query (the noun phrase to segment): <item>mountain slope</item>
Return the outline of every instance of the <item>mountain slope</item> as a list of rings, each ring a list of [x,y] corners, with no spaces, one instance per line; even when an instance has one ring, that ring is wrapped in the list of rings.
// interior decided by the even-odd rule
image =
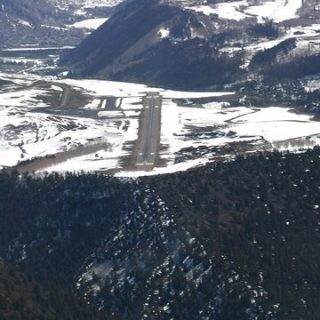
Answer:
[[[294,76],[282,71],[280,76],[275,74],[277,69],[282,70],[287,69],[285,62],[299,63],[299,59],[311,56],[318,60],[319,48],[318,44],[320,35],[317,31],[317,18],[320,8],[315,0],[306,1],[298,0],[255,1],[251,0],[231,2],[214,1],[212,4],[205,1],[150,0],[136,0],[125,3],[106,23],[93,33],[76,48],[61,59],[61,63],[67,66],[74,77],[92,77],[115,80],[139,82],[155,85],[193,89],[218,85],[261,75],[273,78],[290,78],[299,76],[297,71]],[[273,52],[255,58],[255,55],[278,46]],[[311,74],[307,67],[305,73],[300,71],[299,75]],[[297,42],[292,46],[285,45],[292,40]],[[311,66],[314,61],[310,58],[306,63]],[[267,55],[268,61],[258,62]],[[319,72],[318,66],[312,73]],[[254,63],[250,63],[254,57]]]
[[[319,204],[319,169],[320,150],[318,148],[302,154],[263,154],[245,158],[239,157],[233,162],[216,164],[173,175],[144,178],[131,181],[93,175],[78,176],[69,174],[64,177],[55,174],[37,178],[28,175],[20,176],[3,172],[0,176],[0,216],[1,220],[0,255],[23,268],[44,284],[59,285],[74,292],[100,309],[111,310],[119,319],[134,320],[146,319],[169,320],[219,319],[264,320],[317,320],[320,311],[317,299],[320,292],[318,278],[320,261]]]
[[[92,307],[60,289],[55,288],[45,289],[30,277],[21,272],[18,272],[15,267],[1,260],[0,261],[0,320],[14,319],[35,320],[103,320],[114,319],[112,317],[97,311]]]
[[[2,32],[0,36],[1,47],[40,46],[53,46],[74,45],[79,43],[85,36],[85,30],[80,29],[73,26],[74,22],[84,21],[84,29],[85,29],[87,19],[93,19],[100,18],[104,19],[108,18],[115,6],[121,2],[121,0],[109,0],[95,1],[85,0],[81,1],[63,0],[0,0],[0,25]],[[87,29],[91,29],[90,24]]]
[[[19,1],[0,0],[0,22],[1,30],[6,31],[1,33],[0,39],[3,46],[6,43],[14,33],[23,34],[31,33],[35,25],[39,23],[54,12],[54,7],[49,4],[48,2],[35,0],[25,1],[17,0]]]
[[[26,1],[18,0],[13,1],[5,0],[0,0],[1,14],[4,19],[1,19],[2,22],[11,23],[14,25],[18,26],[19,24],[23,26],[32,27],[32,25],[40,23],[44,23],[48,20],[52,19],[55,15],[56,11],[52,4],[48,1],[30,0]]]
[[[67,18],[67,13],[56,8],[49,0],[17,0],[13,1],[7,0],[0,0],[0,26],[3,31],[0,36],[0,39],[2,47],[19,46],[23,44],[29,44],[39,46],[43,45],[47,46],[51,43],[56,45],[58,39],[62,39],[61,34],[63,31],[60,27]],[[60,43],[61,47],[64,43]]]
[[[238,71],[239,60],[235,57],[230,58],[226,55],[218,52],[215,47],[215,40],[208,39],[211,27],[205,20],[200,19],[197,12],[186,10],[178,4],[156,0],[137,0],[126,3],[110,20],[80,44],[78,48],[62,59],[62,63],[72,65],[75,76],[94,76],[119,80],[147,82],[151,84],[185,87],[198,87],[220,82],[224,82],[227,76]]]

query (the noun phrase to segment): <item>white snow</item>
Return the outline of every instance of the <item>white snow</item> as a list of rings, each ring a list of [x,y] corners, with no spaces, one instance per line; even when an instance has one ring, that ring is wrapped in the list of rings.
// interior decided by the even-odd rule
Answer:
[[[257,16],[259,22],[263,22],[267,19],[272,20],[277,23],[292,19],[297,18],[297,11],[301,8],[303,0],[278,0],[274,1],[267,1],[260,5],[252,6],[245,10],[245,12],[253,15]]]
[[[115,110],[115,111],[113,110],[111,111],[101,111],[97,113],[98,117],[102,118],[106,117],[104,118],[123,118],[123,114],[122,111]]]
[[[121,171],[116,173],[115,175],[116,177],[120,177],[137,178],[143,176],[149,176],[161,174],[165,174],[185,171],[196,167],[203,166],[211,161],[207,158],[201,158],[199,159],[191,160],[180,163],[175,164],[171,164],[165,167],[157,167],[155,168],[151,171]]]
[[[115,169],[119,167],[119,155],[117,151],[121,145],[121,140],[113,141],[114,144],[112,149],[108,150],[102,149],[90,154],[82,156],[67,159],[67,160],[57,164],[51,166],[39,171],[55,172],[79,172],[81,171],[86,172],[90,172],[94,171]]]
[[[237,1],[233,2],[219,3],[213,6],[204,5],[198,6],[188,7],[188,9],[191,9],[195,11],[200,12],[207,15],[216,14],[222,19],[239,21],[244,19],[248,17],[246,14],[240,11],[240,7],[243,6],[247,5],[247,1]]]
[[[69,2],[73,2],[72,1],[76,4],[80,5],[81,3],[81,7],[87,8],[104,7],[112,7],[117,5],[123,1],[124,0],[69,0]]]
[[[298,114],[293,113],[291,109],[287,108],[274,107],[270,107],[248,115],[242,116],[236,119],[231,126],[233,131],[237,132],[239,136],[251,135],[258,136],[262,136],[267,141],[271,143],[281,141],[320,134],[320,123],[317,121],[312,121],[312,116],[308,115]]]
[[[161,145],[168,147],[160,153],[160,157],[167,162],[167,167],[169,171],[188,164],[190,160],[178,165],[174,163],[175,157],[183,149],[189,148],[221,146],[240,141],[249,143],[258,142],[270,143],[275,149],[280,145],[282,150],[287,149],[295,150],[316,145],[320,140],[315,136],[320,135],[320,122],[312,120],[312,116],[303,114],[295,114],[291,108],[273,107],[260,109],[256,108],[240,107],[230,107],[228,103],[220,102],[214,102],[203,105],[203,108],[185,107],[181,107],[169,99],[164,99],[162,109]],[[198,130],[203,128],[203,134],[197,135],[193,135],[194,129]],[[208,157],[200,155],[198,160],[206,162]],[[211,136],[210,133],[215,131],[219,133],[215,136]],[[286,140],[301,139],[301,141],[291,142]],[[159,169],[155,168],[153,173],[159,173]],[[303,138],[311,136],[307,142]],[[234,135],[228,135],[232,131]]]
[[[74,28],[83,29],[93,30],[97,29],[109,19],[107,18],[96,18],[94,19],[86,19],[75,23],[69,26],[70,27]]]
[[[140,112],[139,110],[127,110],[129,111],[125,111],[123,112],[126,118],[132,117],[136,117],[139,116]]]
[[[66,50],[73,49],[76,47],[72,46],[64,46],[60,47],[26,47],[10,48],[6,48],[1,50],[1,51],[6,52],[26,51],[39,51],[56,50]]]
[[[52,84],[51,89],[55,91],[63,92],[63,88],[59,86],[55,85],[53,85]]]
[[[61,152],[66,152],[71,150],[75,150],[80,146],[86,146],[95,143],[113,143],[115,137],[121,137],[121,133],[113,122],[108,122],[84,118],[65,117],[51,116],[40,113],[19,111],[15,108],[11,107],[0,109],[0,166],[14,166],[20,161],[42,156],[51,155]]]
[[[179,91],[165,90],[160,93],[163,98],[170,99],[192,99],[207,98],[225,96],[234,94],[234,92],[189,92]]]
[[[43,96],[48,95],[48,91],[44,90],[36,89],[27,89],[25,90],[20,90],[2,93],[0,93],[0,106],[7,107],[11,106],[16,107],[44,107],[49,106],[45,103],[41,102],[39,102],[39,96]]]
[[[188,7],[185,9],[193,10],[197,12],[200,12],[206,15],[216,14],[217,12],[217,10],[207,5],[202,5],[200,6]]]
[[[79,88],[86,92],[90,93],[94,95],[107,96],[112,96],[122,98],[131,97],[129,96],[140,97],[145,96],[146,91],[150,90],[146,85],[129,83],[108,81],[98,80],[80,80],[67,79],[58,81],[61,83],[67,84],[71,86]]]
[[[308,122],[313,118],[309,115],[303,114],[297,114],[291,111],[293,110],[289,108],[279,107],[269,107],[260,110],[257,112],[252,113],[242,116],[237,119],[237,122],[270,122],[291,121],[304,122]]]
[[[253,52],[266,50],[272,48],[276,46],[285,40],[289,38],[290,37],[285,37],[278,39],[274,40],[270,40],[264,41],[246,46],[244,49],[246,50],[253,51]]]
[[[304,86],[305,91],[308,92],[314,92],[316,90],[320,90],[320,80],[310,80],[306,81],[306,82]]]
[[[30,24],[31,23],[25,20],[19,19],[18,19],[18,23],[25,26],[29,28],[33,28],[34,27]]]
[[[142,97],[126,97],[128,98],[123,98],[120,103],[121,105],[121,109],[124,110],[141,110],[143,107]]]
[[[94,99],[84,106],[83,109],[93,110],[97,110],[99,107],[101,103],[101,100],[96,98],[94,98]]]
[[[158,33],[158,35],[161,37],[159,38],[165,39],[163,38],[168,38],[170,34],[170,29],[166,28],[161,28]]]
[[[251,18],[255,17],[261,23],[267,20],[272,20],[277,23],[296,18],[298,17],[297,12],[302,6],[302,0],[284,0],[266,1],[260,5],[254,5],[256,6],[249,5],[247,1],[243,0],[244,1],[223,2],[212,5],[199,5],[186,8],[208,15],[216,14],[222,19],[240,21],[247,18]]]
[[[104,99],[101,104],[101,109],[105,109],[107,104],[107,99]]]
[[[47,80],[50,84],[42,88],[37,86],[33,79],[29,80],[22,77],[15,79],[0,73],[0,78],[13,80],[13,84],[0,93],[0,167],[16,165],[19,161],[54,155],[58,155],[51,165],[38,170],[59,171],[103,171],[112,169],[119,170],[118,176],[133,176],[180,171],[215,160],[215,150],[234,143],[240,142],[249,146],[250,152],[257,150],[262,146],[277,148],[281,150],[296,150],[311,147],[320,143],[320,123],[312,119],[311,115],[294,113],[292,109],[274,106],[267,108],[232,106],[228,100],[235,92],[188,92],[167,90],[159,88],[150,88],[141,84],[137,84],[92,80]],[[142,111],[144,97],[151,92],[161,95],[162,101],[160,142],[161,146],[160,157],[165,165],[146,172],[126,172],[122,165],[122,159],[129,156],[138,137],[140,115]],[[84,94],[88,102],[79,111],[82,115],[89,114],[90,118],[76,116],[79,110],[74,110],[75,116],[63,116],[37,112],[37,107],[45,107],[50,109],[50,105],[39,100],[39,96],[43,97],[59,92],[67,85]],[[116,109],[112,110],[105,108],[110,97],[116,98]],[[201,103],[203,97],[212,102]],[[186,105],[178,105],[182,99]],[[232,156],[228,154],[222,155],[228,158]],[[187,154],[192,157],[181,158]],[[208,150],[202,154],[202,150]]]

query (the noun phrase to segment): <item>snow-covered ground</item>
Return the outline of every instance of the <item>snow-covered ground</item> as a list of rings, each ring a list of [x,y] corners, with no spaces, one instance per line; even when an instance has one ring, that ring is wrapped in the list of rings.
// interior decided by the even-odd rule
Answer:
[[[244,60],[241,67],[245,69],[249,66],[252,58],[257,52],[273,48],[282,42],[288,39],[293,38],[297,40],[297,47],[291,51],[293,56],[312,54],[320,52],[319,46],[320,42],[319,28],[319,24],[305,21],[296,25],[293,21],[299,17],[300,9],[306,6],[302,0],[286,0],[262,1],[242,0],[238,1],[225,2],[219,1],[215,4],[195,5],[187,7],[188,10],[192,10],[210,16],[215,15],[225,22],[229,22],[232,24],[245,23],[244,20],[249,24],[260,23],[262,24],[269,21],[276,23],[288,22],[285,28],[280,28],[280,33],[278,37],[273,39],[267,38],[263,38],[251,39],[250,42],[244,42],[243,46],[239,46],[237,42],[235,47],[231,42],[229,46],[225,46],[219,51],[232,55],[241,52],[244,54]],[[220,28],[219,23],[215,23],[216,28]],[[284,59],[288,58],[285,55]]]
[[[144,96],[146,91],[159,90],[150,88],[145,85],[141,84],[128,83],[98,80],[83,80],[65,79],[58,82],[65,84],[78,88],[94,96],[111,96],[123,98],[132,96],[139,97]]]
[[[71,7],[85,10],[90,8],[103,7],[113,7],[117,5],[123,1],[124,0],[50,0],[52,3],[61,9],[65,10]]]
[[[40,97],[44,97],[50,95],[50,91],[43,89],[27,88],[23,89],[14,91],[5,92],[0,94],[0,107],[23,107],[28,106],[41,107],[45,107],[50,106],[41,100],[40,101]]]
[[[266,1],[259,5],[249,5],[248,1],[242,0],[243,1],[221,2],[214,5],[196,5],[187,8],[208,15],[216,14],[221,19],[240,21],[244,19],[256,18],[259,23],[269,20],[272,20],[277,23],[292,19],[297,18],[297,13],[303,4],[303,0],[284,0]]]
[[[277,23],[296,18],[297,16],[297,12],[301,7],[303,3],[303,0],[278,0],[274,1],[268,1],[260,5],[252,6],[244,11],[247,13],[252,15],[257,16],[258,22],[262,23],[267,20],[272,20]]]
[[[109,19],[107,18],[94,18],[92,19],[87,19],[79,21],[69,26],[69,27],[73,28],[84,29],[93,30],[97,29]]]
[[[77,149],[80,146],[90,145],[91,141],[95,141],[101,144],[105,143],[111,146],[117,143],[120,138],[116,126],[106,125],[102,122],[96,121],[89,119],[51,116],[40,113],[30,113],[18,112],[13,108],[7,108],[0,111],[1,126],[0,127],[0,151],[1,155],[0,166],[14,166],[20,161],[30,160],[35,158],[48,156]]]
[[[236,97],[234,92],[183,92],[152,88],[139,84],[92,80],[49,80],[40,83],[35,79],[25,79],[21,76],[17,79],[0,74],[2,79],[11,80],[11,84],[3,87],[0,91],[0,167],[12,167],[23,161],[41,158],[46,161],[36,160],[31,168],[37,171],[113,171],[120,176],[134,176],[172,172],[186,169],[212,161],[217,157],[231,157],[238,153],[277,148],[283,150],[297,150],[311,147],[320,143],[320,123],[312,119],[311,115],[293,113],[293,109],[274,106],[268,108],[248,107],[232,104],[228,100]],[[145,172],[134,171],[130,160],[134,146],[138,139],[140,115],[143,109],[143,96],[153,91],[162,97],[162,107],[159,160],[156,167],[151,171]],[[52,97],[63,99],[65,87],[69,88],[85,101],[81,104],[62,110],[52,106]]]
[[[216,150],[209,151],[203,155],[196,156],[181,162],[177,163],[176,159],[187,150],[192,148],[196,153],[196,148],[200,150],[226,147],[241,142],[252,146],[252,151],[257,150],[254,145],[263,145],[271,150],[281,145],[281,150],[287,149],[292,151],[307,148],[320,143],[320,122],[312,120],[311,115],[295,114],[292,109],[279,107],[262,108],[232,107],[222,103],[213,103],[205,104],[201,107],[181,107],[169,99],[165,99],[162,108],[162,118],[161,143],[168,147],[161,154],[161,158],[167,162],[167,169],[161,168],[155,168],[153,173],[171,172],[177,170],[182,170],[211,161],[215,155]],[[289,140],[302,139],[300,144]],[[133,171],[132,176],[137,175]]]
[[[220,19],[233,20],[239,21],[249,17],[244,13],[240,11],[240,7],[248,5],[246,1],[235,1],[237,2],[233,2],[219,3],[213,6],[206,5],[202,5],[198,6],[188,7],[188,9],[195,10],[195,11],[203,13],[203,14],[208,15],[217,14]]]
[[[138,116],[140,111],[136,109],[137,98],[131,101],[129,97],[125,104],[128,113],[132,108],[136,112],[134,118],[132,113],[127,116],[120,109],[116,111],[100,111],[101,101],[100,97],[94,96],[82,109],[95,111],[96,117],[78,116],[79,110],[74,110],[74,116],[59,116],[59,110],[54,110],[50,104],[50,99],[55,93],[55,97],[63,95],[64,81],[55,82],[42,88],[38,85],[36,80],[30,81],[18,78],[14,83],[4,88],[0,93],[0,167],[12,167],[23,161],[50,156],[57,155],[56,159],[52,160],[51,170],[101,170],[122,167],[119,163],[120,158],[127,155],[128,151],[123,148],[125,144],[133,142],[137,139],[138,127]],[[12,80],[10,76],[1,79]],[[87,88],[87,84],[82,84]],[[41,112],[36,111],[41,108]]]
[[[270,49],[278,45],[282,42],[289,39],[296,39],[296,47],[291,49],[290,53],[283,55],[283,58],[286,62],[288,59],[288,55],[295,57],[302,55],[303,56],[320,53],[320,34],[319,32],[320,28],[320,24],[307,24],[305,25],[297,26],[286,29],[277,39],[260,38],[242,47],[229,47],[227,46],[221,49],[221,52],[225,52],[231,55],[238,52],[242,51],[244,54],[244,62],[241,68],[247,68],[249,65],[253,56],[259,51],[262,51]]]

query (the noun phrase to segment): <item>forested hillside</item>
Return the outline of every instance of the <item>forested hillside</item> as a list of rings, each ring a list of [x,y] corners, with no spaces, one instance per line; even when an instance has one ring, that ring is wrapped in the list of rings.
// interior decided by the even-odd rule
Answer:
[[[320,205],[320,148],[300,154],[271,153],[238,158],[231,162],[210,165],[183,173],[125,181],[96,175],[49,175],[41,177],[4,172],[0,176],[0,216],[1,220],[0,255],[31,275],[45,287],[58,287],[71,290],[78,296],[103,310],[111,310],[118,319],[278,319],[317,319],[320,312],[317,296],[320,292],[319,281]],[[21,278],[19,273],[14,278]]]
[[[102,320],[115,319],[110,315],[108,315],[104,312],[98,312],[95,308],[76,298],[71,293],[67,293],[60,289],[52,287],[49,289],[45,289],[35,281],[30,276],[17,271],[15,267],[0,260],[0,320],[83,320]]]

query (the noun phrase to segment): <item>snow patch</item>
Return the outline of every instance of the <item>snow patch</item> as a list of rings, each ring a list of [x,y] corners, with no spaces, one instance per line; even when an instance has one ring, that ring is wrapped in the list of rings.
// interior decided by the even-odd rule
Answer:
[[[88,19],[77,22],[71,25],[68,27],[81,29],[96,30],[97,29],[107,21],[108,21],[108,18],[96,18],[94,19]]]

